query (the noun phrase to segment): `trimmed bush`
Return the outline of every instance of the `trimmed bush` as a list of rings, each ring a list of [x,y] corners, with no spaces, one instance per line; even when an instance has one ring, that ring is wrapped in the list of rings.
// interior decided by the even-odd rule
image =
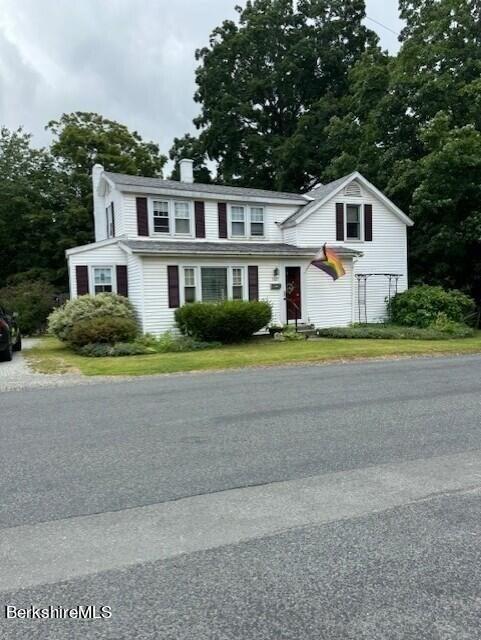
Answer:
[[[431,340],[445,340],[451,338],[463,338],[473,336],[474,330],[465,325],[453,323],[455,327],[451,324],[450,331],[432,325],[428,328],[424,328],[390,325],[356,325],[348,327],[335,327],[319,329],[316,332],[319,337],[346,339],[392,339]]]
[[[218,303],[210,303],[200,302],[187,304],[176,310],[175,317],[178,327],[183,334],[199,340],[208,342],[217,341],[223,343],[232,343],[245,340],[270,323],[272,314],[271,307],[267,302],[259,301],[226,301]]]
[[[70,300],[62,306],[52,312],[48,319],[48,330],[63,342],[70,342],[70,334],[74,326],[79,322],[97,317],[124,318],[135,322],[135,317],[134,310],[127,298],[111,293],[102,293],[95,296],[90,295],[86,295]]]
[[[137,337],[137,326],[133,319],[117,317],[99,316],[77,322],[73,327],[69,333],[69,343],[75,347],[81,347],[87,344],[96,343],[104,343],[112,345],[118,342],[131,342]]]
[[[4,307],[9,311],[18,313],[18,321],[21,332],[25,335],[29,335],[39,333],[45,329],[47,318],[54,306],[55,294],[54,288],[47,282],[40,280],[32,281],[20,281],[0,289],[0,305]]]
[[[445,290],[441,287],[437,286],[420,285],[407,290],[394,296],[390,303],[390,320],[395,324],[426,328],[436,321],[440,313],[447,319],[446,320],[458,323],[464,323],[475,310],[475,303],[470,297],[457,290]]]
[[[136,355],[143,355],[151,352],[149,349],[137,343],[118,343],[114,345],[110,345],[105,343],[91,343],[83,346],[78,349],[78,353],[84,356],[91,357],[122,357]]]

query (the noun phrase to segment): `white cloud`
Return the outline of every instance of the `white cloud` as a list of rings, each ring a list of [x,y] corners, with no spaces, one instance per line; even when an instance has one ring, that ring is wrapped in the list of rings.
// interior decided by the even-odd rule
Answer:
[[[66,112],[77,110],[97,112],[126,124],[147,139],[157,141],[164,152],[168,151],[174,137],[194,130],[191,119],[198,114],[199,107],[193,100],[194,90],[195,50],[207,44],[210,32],[225,19],[235,19],[235,0],[84,0],[75,3],[56,0],[3,0],[0,16],[0,123],[12,128],[22,125],[34,135],[35,144],[48,144],[49,134],[43,130],[47,122]],[[368,0],[368,15],[394,28],[399,28],[395,0]],[[376,26],[384,47],[396,49],[396,36]]]

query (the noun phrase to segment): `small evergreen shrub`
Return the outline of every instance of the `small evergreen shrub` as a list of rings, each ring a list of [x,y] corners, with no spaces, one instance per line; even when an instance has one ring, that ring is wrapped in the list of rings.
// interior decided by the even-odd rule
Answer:
[[[89,318],[90,319],[81,320],[74,325],[70,331],[68,341],[72,346],[77,348],[94,343],[104,343],[112,345],[118,342],[131,342],[137,337],[137,326],[134,320],[129,318],[100,316]]]
[[[81,355],[89,357],[102,357],[111,356],[112,346],[105,343],[90,343],[92,344],[87,344],[77,349],[77,352]]]
[[[267,302],[259,301],[225,301],[217,303],[210,303],[200,302],[187,304],[176,310],[175,315],[176,322],[182,334],[206,342],[217,341],[223,343],[232,343],[245,340],[270,323],[272,314],[271,307]]]
[[[123,318],[131,320],[135,322],[135,316],[133,307],[126,297],[110,293],[102,293],[94,296],[90,295],[86,295],[67,301],[63,306],[56,309],[49,315],[48,322],[48,331],[61,340],[66,342],[70,341],[70,334],[73,328],[78,322],[91,319],[95,317],[108,317]]]
[[[200,341],[188,336],[176,335],[168,331],[157,337],[147,334],[138,338],[137,343],[149,348],[153,352],[161,353],[178,352],[186,352],[213,348],[221,346],[221,342],[208,342]]]
[[[440,313],[448,320],[457,323],[462,323],[474,313],[475,307],[474,301],[468,296],[457,290],[445,290],[441,287],[437,286],[419,285],[400,293],[392,298],[389,307],[391,321],[395,324],[419,327],[427,327],[437,320]]]
[[[54,306],[55,294],[55,290],[48,282],[40,280],[35,280],[31,281],[20,281],[0,289],[0,305],[10,312],[18,312],[18,322],[21,332],[25,335],[30,335],[38,333],[45,329],[47,318]]]
[[[432,325],[426,328],[390,325],[355,325],[347,327],[334,327],[319,329],[316,332],[319,337],[344,339],[391,339],[430,340],[445,340],[451,338],[465,338],[473,335],[474,331],[469,327],[463,324],[458,324],[454,323],[457,327],[451,326],[450,332]]]

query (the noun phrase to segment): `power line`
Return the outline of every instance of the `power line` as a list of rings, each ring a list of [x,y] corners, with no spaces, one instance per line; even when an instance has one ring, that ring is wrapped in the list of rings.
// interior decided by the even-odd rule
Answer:
[[[391,32],[392,33],[397,36],[399,35],[399,33],[391,28],[380,22],[366,15],[366,19],[367,19],[376,24]]]

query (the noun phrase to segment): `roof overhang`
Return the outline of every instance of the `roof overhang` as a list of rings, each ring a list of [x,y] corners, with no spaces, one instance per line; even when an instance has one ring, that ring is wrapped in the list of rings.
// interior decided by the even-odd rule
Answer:
[[[159,195],[173,197],[220,201],[246,202],[292,206],[305,204],[310,201],[302,196],[297,199],[280,198],[254,195],[243,195],[219,193],[192,189],[174,189],[134,185],[128,185],[120,183],[115,183],[116,190],[125,193],[148,195]],[[107,178],[105,178],[109,183],[114,184]]]
[[[305,210],[295,219],[289,222],[290,215],[280,226],[283,228],[288,228],[296,226],[334,197],[356,178],[364,187],[374,195],[397,217],[408,226],[413,226],[414,222],[386,196],[363,176],[356,171],[346,177],[346,179],[335,189],[319,200],[308,204],[304,208]]]

